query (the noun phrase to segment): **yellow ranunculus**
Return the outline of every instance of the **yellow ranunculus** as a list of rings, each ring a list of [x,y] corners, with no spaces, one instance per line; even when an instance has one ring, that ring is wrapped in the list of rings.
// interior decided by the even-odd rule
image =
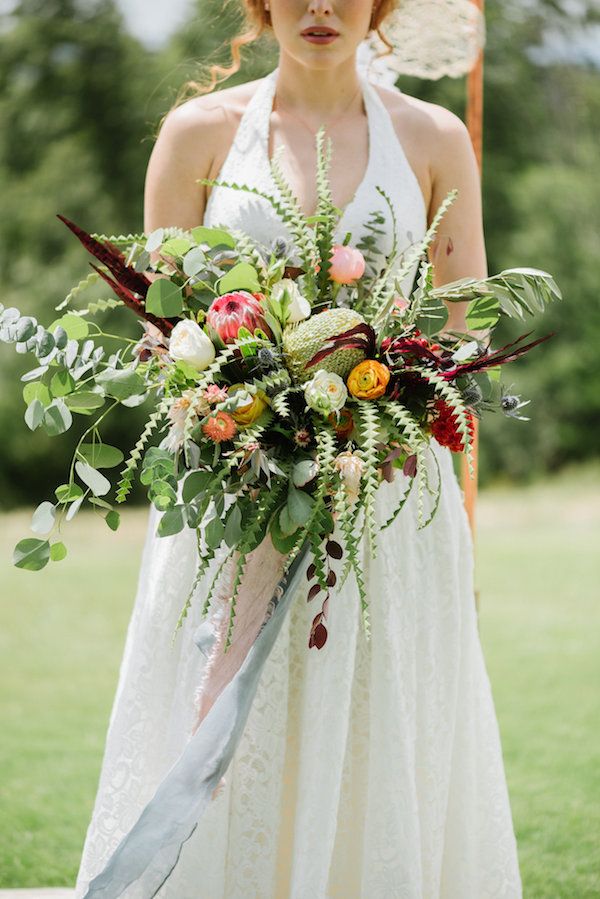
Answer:
[[[251,425],[257,420],[269,404],[268,398],[264,392],[259,389],[252,397],[252,401],[231,411],[232,417],[239,426],[244,427]],[[239,383],[230,386],[227,392],[231,395],[239,390],[248,390],[243,383]]]
[[[384,365],[372,359],[368,359],[361,362],[353,368],[347,379],[347,385],[351,394],[360,399],[377,399],[385,393],[390,377],[390,370]]]

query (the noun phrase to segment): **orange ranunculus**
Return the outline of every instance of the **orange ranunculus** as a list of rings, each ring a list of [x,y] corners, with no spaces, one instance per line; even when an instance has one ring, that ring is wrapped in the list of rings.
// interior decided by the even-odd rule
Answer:
[[[230,412],[238,426],[243,427],[251,425],[258,419],[269,403],[268,399],[265,393],[259,389],[252,397],[250,402]],[[229,386],[228,393],[231,395],[244,387],[244,383],[240,383]]]
[[[361,362],[353,368],[347,379],[347,385],[350,393],[360,399],[377,399],[385,393],[387,385],[390,379],[390,371],[386,366],[372,359],[368,359]]]

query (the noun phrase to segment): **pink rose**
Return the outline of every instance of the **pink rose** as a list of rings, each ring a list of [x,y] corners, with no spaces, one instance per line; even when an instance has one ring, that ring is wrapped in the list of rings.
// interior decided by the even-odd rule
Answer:
[[[206,315],[206,321],[216,332],[224,343],[230,343],[236,340],[241,327],[245,327],[252,333],[258,328],[262,329],[270,339],[272,334],[264,318],[264,312],[260,302],[265,296],[260,293],[253,294],[244,290],[238,290],[217,297],[212,303]]]
[[[342,245],[334,245],[332,254],[330,258],[331,264],[329,275],[330,279],[341,284],[348,284],[362,277],[365,270],[365,260],[361,252],[357,249],[353,247]]]

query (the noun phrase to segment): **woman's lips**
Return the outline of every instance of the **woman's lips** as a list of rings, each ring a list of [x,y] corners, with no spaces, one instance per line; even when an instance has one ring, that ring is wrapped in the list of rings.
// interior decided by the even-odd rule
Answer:
[[[319,34],[313,33],[302,33],[301,36],[309,42],[316,44],[329,44],[336,40],[340,35],[336,33]]]

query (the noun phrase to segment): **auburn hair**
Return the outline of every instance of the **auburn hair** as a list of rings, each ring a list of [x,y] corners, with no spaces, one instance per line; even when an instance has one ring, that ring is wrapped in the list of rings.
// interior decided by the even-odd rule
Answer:
[[[264,36],[272,35],[270,12],[264,9],[264,0],[240,0],[244,21],[242,30],[229,40],[230,65],[213,64],[208,66],[201,66],[202,73],[208,72],[209,82],[205,83],[194,79],[186,81],[180,89],[171,110],[177,107],[185,101],[194,97],[210,93],[221,83],[239,71],[242,63],[241,49]],[[399,0],[380,0],[371,17],[370,30],[375,30],[387,49],[380,56],[387,56],[393,51],[393,47],[381,29],[382,24],[389,14],[398,6]],[[233,0],[240,6],[239,0]],[[232,0],[225,0],[227,5]]]

